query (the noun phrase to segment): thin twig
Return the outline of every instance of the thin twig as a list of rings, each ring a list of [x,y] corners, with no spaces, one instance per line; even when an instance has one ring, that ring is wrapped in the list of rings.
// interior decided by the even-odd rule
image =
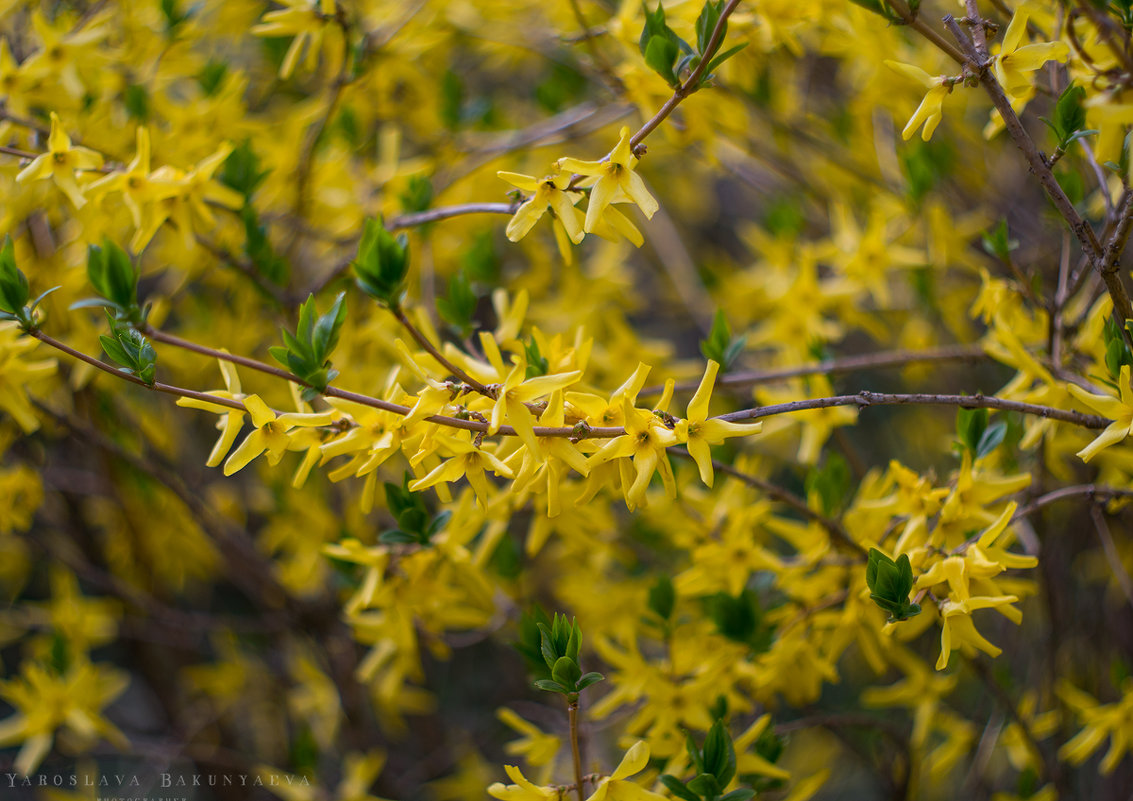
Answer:
[[[829,375],[854,371],[899,366],[922,362],[978,360],[988,358],[983,347],[978,345],[950,345],[919,351],[898,350],[852,356],[806,365],[764,370],[742,371],[726,374],[717,378],[716,386],[739,387],[779,381],[816,374]],[[676,383],[674,391],[693,391],[699,386],[699,380]],[[655,395],[661,393],[665,387],[658,385],[641,389],[640,395]]]
[[[1133,581],[1125,568],[1120,555],[1117,550],[1103,511],[1098,504],[1092,504],[1090,510],[1091,516],[1101,542],[1103,550],[1112,572],[1129,604],[1133,607]]]
[[[810,507],[805,500],[787,490],[761,478],[744,472],[730,465],[714,459],[712,464],[715,471],[731,476],[758,489],[773,499],[786,505],[805,517],[821,525],[836,540],[861,556],[867,556],[867,550],[853,539],[848,532],[839,522],[820,513]],[[666,450],[672,455],[691,460],[691,455],[679,448],[671,447]]]
[[[392,306],[390,311],[420,347],[428,353],[446,370],[452,375],[478,393],[487,397],[494,399],[498,397],[498,391],[481,383],[445,357],[409,319],[400,306]]]

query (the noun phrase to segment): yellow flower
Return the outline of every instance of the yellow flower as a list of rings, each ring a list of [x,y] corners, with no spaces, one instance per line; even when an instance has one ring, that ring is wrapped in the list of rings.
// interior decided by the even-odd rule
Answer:
[[[1076,711],[1085,726],[1076,736],[1062,746],[1059,752],[1059,758],[1078,766],[1087,759],[1098,749],[1108,736],[1110,740],[1110,747],[1099,766],[1099,771],[1104,774],[1112,773],[1127,751],[1133,738],[1133,679],[1126,678],[1121,686],[1122,698],[1113,704],[1101,705],[1092,697],[1064,681],[1056,690],[1059,696]]]
[[[251,29],[253,35],[274,37],[295,36],[282,62],[279,77],[286,80],[292,74],[304,47],[309,45],[306,60],[306,68],[311,68],[321,46],[329,24],[333,21],[336,13],[335,0],[280,0],[286,8],[264,14],[262,22]],[[337,69],[337,61],[342,54],[335,52],[331,71]]]
[[[519,207],[507,225],[506,234],[509,240],[516,242],[524,237],[549,208],[572,242],[577,245],[585,235],[581,225],[582,214],[574,205],[583,194],[577,191],[567,191],[571,178],[571,174],[560,171],[537,180],[533,177],[517,173],[501,171],[496,174],[503,180],[524,191],[532,193],[531,197]]]
[[[292,438],[289,432],[296,427],[307,427],[327,425],[335,418],[336,412],[330,411],[319,413],[286,413],[278,415],[256,395],[248,395],[243,402],[256,428],[227,459],[223,469],[225,476],[234,474],[266,451],[270,465],[278,464],[289,447]]]
[[[902,137],[908,141],[923,123],[922,139],[928,142],[942,118],[942,108],[943,100],[952,90],[952,84],[941,76],[933,77],[919,67],[886,59],[885,64],[893,70],[921,83],[929,90],[903,130]]]
[[[628,777],[635,775],[645,768],[649,759],[649,745],[644,741],[638,741],[626,753],[618,766],[612,774],[602,779],[587,801],[650,801],[665,801],[665,797],[645,789],[636,783],[627,781]]]
[[[1069,47],[1063,42],[1037,43],[1020,46],[1026,35],[1029,11],[1021,7],[1014,15],[1004,35],[1000,52],[994,61],[993,68],[997,79],[1010,99],[1029,98],[1034,92],[1034,86],[1028,74],[1038,70],[1048,61],[1065,61],[1069,55]]]
[[[518,767],[505,764],[504,768],[507,775],[517,784],[505,785],[499,782],[494,783],[487,788],[488,794],[502,801],[558,801],[561,792],[555,787],[547,786],[537,786],[523,776]]]
[[[631,459],[634,472],[632,482],[628,481],[623,462],[623,490],[627,505],[631,510],[641,505],[645,499],[645,493],[655,470],[660,470],[667,496],[675,498],[675,481],[665,448],[677,443],[677,437],[661,420],[650,412],[635,408],[628,395],[623,397],[623,409],[625,434],[612,439],[589,458],[590,468],[618,459]]]
[[[514,477],[513,471],[493,453],[481,447],[476,447],[469,438],[461,438],[444,435],[437,435],[436,439],[442,449],[448,452],[451,457],[423,477],[411,482],[408,486],[409,490],[415,492],[443,482],[447,483],[456,481],[463,477],[467,479],[480,503],[486,507],[490,489],[490,485],[485,475],[485,470],[489,470],[497,475],[510,479]]]
[[[48,151],[35,159],[17,175],[16,180],[21,183],[50,177],[59,189],[64,192],[76,208],[81,208],[87,201],[75,179],[75,171],[80,170],[91,170],[99,168],[103,161],[101,155],[88,148],[73,146],[62,125],[58,116],[52,111],[51,115],[51,128],[48,140]]]
[[[714,478],[710,446],[719,444],[727,438],[758,433],[762,428],[762,423],[744,424],[708,418],[708,410],[715,379],[720,366],[715,360],[709,360],[704,374],[696,392],[687,407],[687,419],[677,421],[675,429],[677,440],[685,443],[689,453],[695,461],[699,469],[701,479],[707,487],[712,487]]]
[[[526,447],[534,453],[539,453],[539,447],[533,431],[534,417],[525,404],[572,385],[579,379],[582,373],[578,370],[559,374],[538,376],[526,379],[527,361],[521,354],[503,384],[498,386],[496,399],[491,410],[488,434],[496,434],[506,418]],[[490,339],[490,335],[484,334],[481,339]]]
[[[17,710],[13,715],[0,722],[0,747],[23,742],[14,764],[15,770],[22,775],[31,774],[50,750],[57,730],[64,727],[85,742],[92,743],[101,735],[124,746],[125,738],[119,730],[101,716],[101,709],[122,693],[129,679],[119,671],[94,665],[85,661],[77,661],[63,674],[54,673],[35,663],[24,662],[20,676],[0,684],[0,696]]]
[[[151,153],[149,132],[145,126],[139,126],[136,135],[136,155],[124,171],[117,171],[108,175],[91,185],[90,190],[96,193],[121,192],[125,203],[131,214],[137,232],[131,242],[131,249],[141,250],[168,216],[168,208],[160,202],[182,192],[181,182],[177,180],[167,171],[150,171]]]
[[[558,162],[562,168],[587,176],[597,176],[598,180],[592,187],[584,225],[585,232],[595,231],[604,212],[611,203],[624,202],[634,202],[650,220],[659,207],[657,202],[648,191],[642,178],[633,171],[638,160],[631,151],[629,127],[623,127],[620,132],[620,140],[608,158],[598,161],[584,161],[565,157]]]
[[[1068,384],[1067,389],[1077,399],[1102,415],[1114,421],[1095,439],[1076,454],[1087,463],[1102,450],[1114,444],[1121,442],[1133,432],[1133,390],[1129,365],[1122,365],[1118,379],[1119,397],[1092,394],[1073,384]]]
[[[559,736],[544,733],[537,727],[521,717],[509,708],[499,708],[496,714],[500,720],[524,737],[507,743],[503,748],[509,755],[525,757],[531,767],[545,767],[541,781],[548,781],[555,757],[561,745]]]
[[[183,407],[197,409],[223,415],[223,420],[217,421],[217,427],[222,433],[213,448],[206,463],[207,467],[214,467],[220,464],[228,453],[243,425],[245,411],[222,406],[191,398],[178,398],[176,404]],[[227,389],[209,391],[204,394],[230,400],[243,401],[245,396],[241,391],[240,379],[233,364],[223,360],[217,360]]]

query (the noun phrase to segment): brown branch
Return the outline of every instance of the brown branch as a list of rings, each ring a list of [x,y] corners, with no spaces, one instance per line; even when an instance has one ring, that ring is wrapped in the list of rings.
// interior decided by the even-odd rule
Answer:
[[[839,406],[856,406],[860,408],[877,405],[933,405],[956,406],[962,408],[985,408],[1013,411],[1069,423],[1092,429],[1105,428],[1111,422],[1108,418],[978,394],[973,395],[915,394],[880,393],[868,391],[863,391],[856,394],[796,401],[744,410],[720,415],[717,419],[733,422],[739,422],[787,413]]]
[[[767,383],[816,374],[828,375],[870,369],[900,366],[919,362],[960,361],[977,360],[987,358],[983,346],[977,345],[949,345],[917,352],[899,350],[852,356],[806,365],[764,370],[745,371],[725,374],[717,378],[716,385],[734,387]],[[693,391],[700,385],[699,380],[676,383],[674,391]],[[640,395],[655,395],[663,392],[664,386],[658,385],[642,389]]]
[[[1117,550],[1103,511],[1098,504],[1092,504],[1090,510],[1091,516],[1101,542],[1103,550],[1112,572],[1128,602],[1133,606],[1133,581],[1125,568],[1120,555]]]
[[[680,84],[669,99],[630,139],[629,143],[631,150],[635,150],[649,134],[661,124],[684,99],[699,89],[699,83],[722,40],[727,19],[739,4],[740,0],[730,0],[722,10],[699,64],[686,81]]]
[[[898,394],[863,391],[856,394],[803,400],[737,411],[710,418],[731,422],[743,422],[781,414],[840,406],[855,406],[859,408],[877,405],[940,405],[967,408],[988,408],[1019,412],[1095,429],[1106,428],[1112,421],[1103,417],[981,395]],[[159,383],[149,385],[139,379],[72,348],[36,329],[29,334],[57,349],[98,369],[148,389],[244,411],[244,405],[236,401],[201,392]],[[156,337],[151,329],[147,329],[154,340],[188,349],[203,355],[237,364],[276,376],[308,388],[316,388],[296,376],[256,360],[219,351],[166,334]],[[536,437],[571,438],[613,438],[626,434],[624,427],[555,427],[535,426],[533,430]],[[326,397],[336,397],[381,410],[406,416],[411,411],[409,407],[361,394],[328,386],[320,391]],[[433,414],[424,420],[458,429],[487,433],[488,423]],[[516,436],[515,428],[504,425],[496,432],[505,436]]]

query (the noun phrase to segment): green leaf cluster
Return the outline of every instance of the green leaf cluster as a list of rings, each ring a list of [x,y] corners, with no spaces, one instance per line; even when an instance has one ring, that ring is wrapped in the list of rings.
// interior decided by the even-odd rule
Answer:
[[[834,516],[842,509],[851,487],[851,478],[850,469],[845,459],[839,454],[831,452],[827,457],[823,465],[812,469],[806,477],[805,486],[808,496],[813,494],[817,496],[823,515]]]
[[[400,304],[404,294],[409,261],[408,254],[408,239],[404,233],[394,238],[379,220],[371,218],[366,220],[356,259],[353,263],[357,284],[362,291],[386,307],[397,308]]]
[[[850,0],[855,4],[873,13],[880,15],[892,24],[904,24],[904,20],[891,11],[887,3],[882,0]],[[910,9],[915,12],[920,2],[910,2]]]
[[[44,298],[60,287],[54,287],[39,295],[29,304],[30,287],[27,278],[19,269],[16,264],[13,244],[10,236],[5,236],[3,247],[0,251],[0,320],[11,321],[18,321],[25,330],[33,330],[36,326],[34,311]]]
[[[725,794],[724,790],[736,775],[736,755],[731,735],[722,719],[717,719],[707,734],[702,747],[698,747],[690,733],[686,732],[686,747],[695,776],[685,783],[670,774],[661,775],[660,780],[672,794],[683,801],[747,801],[755,795],[755,791],[749,788],[739,788]]]
[[[544,622],[537,623],[540,633],[540,650],[544,663],[550,671],[550,679],[538,679],[534,683],[540,689],[565,695],[571,701],[575,701],[579,692],[604,678],[601,674],[594,672],[583,674],[578,661],[581,644],[581,632],[576,620],[572,619],[569,624],[565,615],[556,614],[550,625]]]
[[[1009,237],[1008,229],[1006,220],[1001,219],[995,228],[990,229],[981,235],[983,248],[989,254],[1005,262],[1010,258],[1010,253],[1019,247],[1019,241]]]
[[[338,343],[341,328],[346,318],[345,293],[340,293],[328,311],[319,316],[313,294],[300,307],[298,325],[294,334],[283,327],[281,331],[285,346],[274,346],[268,350],[274,359],[310,386],[303,391],[304,400],[313,400],[338,374],[329,361],[329,357]]]
[[[407,472],[403,478],[402,486],[388,481],[384,484],[387,506],[397,523],[397,528],[383,532],[379,538],[379,542],[389,545],[398,544],[415,544],[425,546],[430,545],[432,537],[444,528],[451,516],[451,511],[445,510],[431,517],[421,493],[412,493],[408,487],[411,477]]]
[[[652,13],[643,2],[645,22],[639,41],[639,49],[647,65],[661,76],[673,88],[680,86],[682,73],[686,70],[694,71],[705,58],[711,59],[697,87],[710,79],[712,70],[745,47],[746,43],[731,48],[712,58],[726,34],[727,24],[722,25],[721,35],[712,52],[708,50],[713,31],[718,23],[724,7],[724,0],[707,0],[696,21],[697,45],[695,49],[675,33],[666,23],[664,9],[660,2]]]
[[[989,426],[989,411],[985,408],[971,409],[959,408],[957,414],[957,433],[959,445],[970,453],[974,459],[982,458],[993,452],[1004,440],[1007,430],[1007,424],[1001,421]]]
[[[286,286],[291,268],[286,259],[275,251],[268,236],[266,226],[261,224],[258,213],[251,204],[246,204],[240,212],[245,228],[245,239],[244,250],[252,265],[259,274],[277,286]]]
[[[530,340],[523,343],[527,363],[525,374],[527,379],[548,374],[550,367],[548,360],[542,355],[537,341],[533,336]]]
[[[81,300],[71,305],[71,309],[91,307],[104,307],[113,321],[123,322],[136,326],[143,326],[149,311],[148,306],[143,309],[139,305],[137,288],[139,275],[129,255],[115,243],[104,237],[102,246],[90,245],[88,249],[87,272],[89,281],[101,297]]]
[[[1107,370],[1114,383],[1119,379],[1122,365],[1133,367],[1133,354],[1130,350],[1127,340],[1122,331],[1114,319],[1110,317],[1106,321],[1103,334],[1106,351],[1105,356],[1105,362]],[[1133,321],[1126,321],[1126,330],[1133,336]],[[1117,388],[1116,384],[1109,381],[1105,381],[1112,387]]]
[[[647,597],[647,609],[667,624],[672,617],[675,608],[676,596],[674,585],[670,577],[662,574],[649,589]]]
[[[876,548],[871,548],[869,553],[866,574],[867,585],[871,593],[870,597],[876,604],[890,615],[889,622],[902,621],[921,613],[921,608],[918,604],[908,602],[908,596],[915,583],[908,554],[901,554],[896,562]]]
[[[113,361],[119,365],[122,372],[135,376],[151,387],[155,383],[156,360],[156,351],[145,337],[133,327],[115,318],[108,309],[107,314],[111,327],[111,336],[101,335],[100,340],[103,350]]]
[[[725,592],[720,592],[705,598],[707,612],[720,634],[728,639],[747,645],[757,653],[761,653],[769,649],[774,637],[774,627],[765,623],[762,608],[756,593],[746,587],[737,596],[732,596]]]
[[[223,165],[219,176],[222,183],[244,195],[246,205],[258,187],[271,171],[261,170],[259,159],[252,147],[250,141],[246,139],[230,153]]]
[[[742,336],[733,336],[730,327],[722,310],[717,310],[708,337],[700,341],[700,349],[705,358],[713,360],[719,363],[721,372],[727,372],[741,353],[745,344],[746,338]]]
[[[1053,119],[1041,118],[1048,126],[1055,136],[1057,151],[1062,152],[1077,139],[1098,133],[1097,131],[1085,129],[1086,113],[1083,103],[1085,92],[1084,88],[1072,82],[1061,94],[1055,106]]]
[[[466,271],[462,268],[449,277],[447,297],[438,298],[436,302],[439,315],[446,322],[453,327],[461,338],[467,338],[476,328],[474,317],[479,299],[471,284]]]

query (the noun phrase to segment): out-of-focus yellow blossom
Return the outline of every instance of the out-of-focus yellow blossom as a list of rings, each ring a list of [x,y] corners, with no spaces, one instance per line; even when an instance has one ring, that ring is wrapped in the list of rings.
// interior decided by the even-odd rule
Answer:
[[[23,337],[19,322],[0,322],[0,409],[12,417],[25,433],[31,433],[40,427],[25,387],[27,383],[47,377],[56,371],[57,359],[45,359],[37,361],[29,361],[25,358],[40,344],[32,337]]]
[[[328,56],[327,72],[332,73],[337,70],[343,57],[341,37],[328,33],[335,25],[336,5],[335,0],[282,0],[283,9],[265,13],[261,23],[251,29],[252,34],[258,36],[295,36],[280,66],[279,77],[285,80],[291,76],[306,47],[305,68],[313,69],[320,50],[327,44]]]
[[[83,192],[76,180],[76,171],[86,171],[95,170],[102,166],[103,160],[100,154],[88,148],[73,146],[57,114],[51,112],[51,128],[48,140],[48,151],[37,157],[16,176],[17,183],[50,178],[60,190],[64,192],[76,208],[82,208],[87,202]]]
[[[126,675],[111,668],[94,665],[78,658],[62,675],[32,662],[23,662],[20,675],[0,684],[0,696],[16,709],[14,714],[0,722],[0,747],[22,743],[14,764],[16,771],[24,775],[32,774],[50,750],[58,729],[65,729],[90,744],[102,736],[121,747],[127,745],[124,735],[101,715],[103,708],[120,695],[129,682]]]
[[[1104,705],[1063,679],[1055,690],[1065,703],[1074,710],[1084,725],[1082,730],[1059,749],[1059,757],[1073,765],[1079,765],[1097,751],[1106,739],[1110,739],[1110,746],[1099,766],[1099,771],[1104,774],[1113,773],[1133,742],[1133,679],[1126,678],[1121,687],[1121,698],[1115,703]]]
[[[545,733],[507,707],[496,710],[496,716],[508,726],[523,736],[519,739],[508,742],[504,747],[505,753],[515,756],[523,756],[531,767],[542,767],[539,782],[545,783],[550,781],[554,760],[561,746],[561,741],[558,736]]]
[[[139,126],[136,135],[136,155],[124,171],[114,171],[88,187],[92,194],[101,197],[113,192],[119,192],[129,210],[136,230],[130,247],[136,251],[142,249],[167,217],[169,210],[163,201],[179,193],[181,189],[173,175],[168,172],[150,172],[151,159],[150,138],[148,127]]]

